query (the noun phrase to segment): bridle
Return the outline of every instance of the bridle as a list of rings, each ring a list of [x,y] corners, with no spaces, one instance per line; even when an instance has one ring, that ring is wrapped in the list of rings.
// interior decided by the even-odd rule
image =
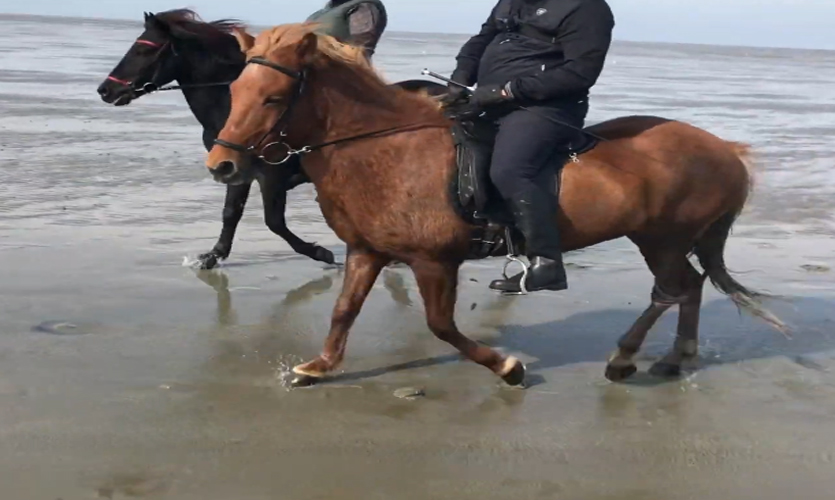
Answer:
[[[217,138],[213,143],[240,153],[247,154],[254,154],[259,159],[270,165],[279,165],[285,163],[294,156],[300,156],[335,144],[367,138],[380,136],[387,133],[404,131],[428,127],[437,127],[448,126],[437,123],[414,123],[406,125],[389,127],[373,131],[349,136],[313,145],[304,146],[298,149],[294,149],[281,139],[269,143],[261,147],[260,145],[272,134],[277,132],[279,137],[287,138],[287,126],[293,111],[304,89],[306,74],[305,70],[295,70],[268,60],[263,57],[251,57],[246,64],[256,64],[268,67],[284,74],[295,80],[295,84],[289,102],[274,124],[257,142],[250,146],[246,146]],[[285,156],[278,161],[271,161],[266,158],[266,153],[271,147],[282,146],[286,149]]]
[[[137,39],[134,44],[146,45],[158,49],[154,59],[156,66],[155,70],[149,81],[143,84],[140,88],[136,88],[135,82],[129,81],[115,77],[111,74],[106,77],[106,80],[115,82],[128,88],[136,95],[142,94],[143,95],[150,94],[154,92],[168,91],[193,88],[228,86],[233,82],[231,81],[187,84],[183,85],[172,85],[160,86],[156,82],[163,65],[158,63],[167,49],[170,47],[175,57],[179,55],[174,46],[169,40],[163,44],[143,39]]]
[[[143,94],[147,94],[159,89],[158,85],[155,82],[162,68],[162,64],[157,64],[154,72],[150,79],[139,88],[135,86],[136,82],[122,79],[116,77],[111,74],[107,76],[107,80],[117,83],[129,88],[134,93],[142,92]],[[177,54],[169,40],[163,44],[143,39],[137,39],[134,44],[144,45],[158,49],[154,59],[154,63],[158,62],[166,50],[170,47],[175,55]]]
[[[295,81],[290,100],[272,127],[252,146],[246,146],[215,138],[214,143],[235,151],[246,154],[254,153],[265,140],[277,130],[280,137],[286,137],[287,124],[303,90],[306,76],[306,72],[294,70],[270,61],[262,57],[251,57],[246,64],[256,64],[268,67],[282,73]],[[306,146],[298,150],[294,150],[282,140],[271,142],[260,148],[260,153],[255,156],[267,163],[273,165],[283,164],[294,155],[298,155],[313,151],[310,147]],[[270,147],[283,146],[288,150],[285,157],[277,162],[271,162],[265,158],[265,153]]]

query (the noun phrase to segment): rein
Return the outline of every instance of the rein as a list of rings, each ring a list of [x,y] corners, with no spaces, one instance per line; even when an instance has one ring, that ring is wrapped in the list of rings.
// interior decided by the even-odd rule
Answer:
[[[313,145],[304,146],[295,150],[282,140],[267,143],[255,156],[269,165],[279,165],[284,163],[294,156],[299,156],[334,145],[379,136],[390,133],[397,133],[415,129],[445,126],[437,123],[414,123],[410,124],[395,126],[348,136]],[[285,125],[278,131],[279,137],[286,137],[286,127],[293,109],[303,91],[305,80],[305,72],[292,69],[273,62],[261,57],[253,57],[247,61],[247,64],[258,64],[278,71],[295,80],[296,82],[290,102],[272,127],[253,146],[245,146],[216,138],[213,143],[240,153],[253,154],[265,140],[281,126]],[[266,157],[265,151],[274,146],[284,146],[287,151],[282,159],[276,162],[269,161]]]
[[[347,136],[313,145],[304,146],[298,149],[293,149],[288,145],[282,141],[278,141],[272,142],[264,146],[256,157],[268,164],[273,165],[279,165],[285,163],[293,156],[299,156],[319,150],[334,145],[374,137],[380,137],[392,133],[398,133],[407,131],[434,127],[439,128],[447,126],[437,123],[413,123],[405,125],[395,126],[368,132]],[[284,158],[276,162],[272,162],[265,158],[265,153],[271,146],[282,145],[288,150]],[[215,139],[216,144],[241,153],[253,153],[258,145],[246,147],[220,139]]]
[[[194,88],[228,86],[232,84],[234,80],[219,82],[206,83],[184,84],[167,85],[162,87],[154,88],[149,91],[144,91],[147,93],[167,91],[186,89]]]

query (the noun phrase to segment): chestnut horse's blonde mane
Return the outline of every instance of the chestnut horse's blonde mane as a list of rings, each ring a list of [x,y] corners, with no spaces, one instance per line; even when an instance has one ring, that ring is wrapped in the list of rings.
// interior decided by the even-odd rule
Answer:
[[[295,31],[301,36],[308,34],[316,34],[317,40],[316,55],[314,59],[314,67],[323,68],[330,63],[335,63],[347,69],[353,74],[357,81],[363,82],[369,86],[381,97],[385,96],[393,99],[407,95],[418,97],[433,108],[438,110],[439,106],[438,101],[431,98],[425,91],[417,92],[405,92],[396,87],[392,87],[378,72],[366,58],[363,49],[358,46],[342,43],[332,36],[321,34],[316,32],[317,23],[307,22],[303,23],[277,26],[269,30],[269,34],[263,44],[259,44],[253,48],[253,52],[264,54],[269,52],[271,48],[277,46],[282,38]]]

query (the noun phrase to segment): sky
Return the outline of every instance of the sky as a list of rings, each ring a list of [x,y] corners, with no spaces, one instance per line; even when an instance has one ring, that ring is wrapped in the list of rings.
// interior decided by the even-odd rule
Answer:
[[[622,40],[822,49],[835,49],[835,0],[608,0],[616,19],[615,38]],[[259,26],[263,26],[300,21],[324,4],[326,0],[28,0],[12,2],[3,1],[0,12],[140,20],[144,11],[159,11],[183,7],[193,8],[206,20],[231,17]],[[389,14],[389,31],[404,31],[459,33],[476,33],[497,0],[384,0]]]

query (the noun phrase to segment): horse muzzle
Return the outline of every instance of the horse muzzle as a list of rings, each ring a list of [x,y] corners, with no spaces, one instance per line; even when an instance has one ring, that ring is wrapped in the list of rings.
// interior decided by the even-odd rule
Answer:
[[[218,182],[229,184],[238,174],[238,170],[234,161],[230,160],[222,160],[212,167],[208,167],[213,179]]]
[[[98,87],[97,92],[104,103],[120,106],[129,104],[134,99],[134,93],[131,88],[116,84],[108,79]]]
[[[247,168],[241,169],[236,161],[232,159],[221,159],[214,162],[207,162],[207,167],[213,178],[216,182],[229,185],[241,185],[252,181],[252,176]]]

